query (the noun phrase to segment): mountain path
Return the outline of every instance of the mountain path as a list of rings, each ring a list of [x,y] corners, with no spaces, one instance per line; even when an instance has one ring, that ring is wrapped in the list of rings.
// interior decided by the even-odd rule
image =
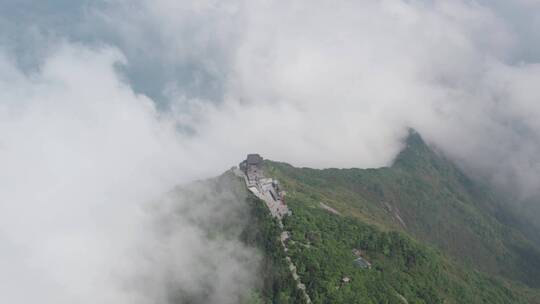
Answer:
[[[292,216],[291,212],[288,208],[283,199],[283,191],[276,190],[277,181],[271,178],[266,178],[261,172],[257,172],[255,180],[250,180],[249,176],[254,176],[248,173],[247,175],[242,171],[236,168],[234,171],[236,175],[243,178],[248,189],[256,196],[264,202],[272,216],[278,220],[278,224],[281,230],[280,241],[285,253],[285,258],[290,272],[297,284],[297,288],[301,291],[307,304],[312,304],[311,299],[306,290],[306,286],[302,282],[300,276],[298,275],[296,266],[288,254],[287,241],[290,237],[290,233],[284,229],[282,219],[285,215]]]

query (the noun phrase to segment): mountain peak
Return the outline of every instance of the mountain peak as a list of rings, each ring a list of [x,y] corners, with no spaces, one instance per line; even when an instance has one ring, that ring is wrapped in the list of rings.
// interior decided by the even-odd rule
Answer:
[[[408,135],[405,140],[405,146],[401,152],[399,153],[394,162],[393,167],[404,167],[408,168],[415,167],[422,167],[431,162],[436,161],[441,159],[425,142],[420,134],[415,130],[411,128]]]
[[[419,133],[414,129],[410,128],[408,131],[408,135],[406,139],[406,142],[407,146],[426,146],[426,145],[423,139]]]

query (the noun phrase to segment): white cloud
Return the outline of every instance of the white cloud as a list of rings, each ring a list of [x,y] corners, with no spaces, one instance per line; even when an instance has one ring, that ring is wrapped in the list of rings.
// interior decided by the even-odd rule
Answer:
[[[204,229],[189,221],[189,214],[206,206],[203,202],[193,207],[189,198],[175,198],[168,209],[185,207],[184,213],[175,216],[172,211],[159,217],[164,221],[157,226],[152,222],[155,216],[143,210],[144,204],[156,199],[175,185],[195,177],[198,169],[192,165],[199,159],[189,154],[171,124],[157,113],[152,102],[145,97],[134,95],[130,88],[118,80],[113,66],[124,58],[113,49],[90,50],[77,46],[64,45],[36,74],[22,75],[6,61],[0,93],[0,168],[0,236],[2,247],[1,301],[12,303],[167,303],[172,283],[176,289],[208,279],[210,269],[231,277],[216,277],[210,283],[229,287],[229,280],[239,278],[237,287],[217,289],[210,293],[212,303],[234,303],[240,288],[248,289],[253,280],[244,279],[255,268],[241,269],[255,257],[253,251],[233,241],[210,240],[204,236]],[[157,232],[167,226],[165,219],[174,215],[174,230],[169,234],[163,235]],[[199,216],[212,223],[212,209]],[[240,206],[233,201],[225,210],[236,210]],[[137,287],[146,277],[150,282]],[[205,259],[211,260],[205,264],[196,262]],[[244,255],[243,261],[235,258]]]
[[[22,72],[9,54],[0,58],[0,222],[0,236],[3,255],[0,300],[15,303],[41,302],[50,303],[142,303],[167,302],[170,280],[193,291],[203,287],[196,282],[213,276],[215,289],[209,301],[233,301],[239,292],[225,278],[245,265],[234,258],[245,254],[257,261],[250,250],[233,241],[213,242],[203,236],[204,229],[189,221],[194,212],[201,223],[218,221],[211,206],[192,209],[189,199],[175,200],[188,211],[172,226],[179,234],[161,235],[153,222],[164,218],[167,212],[150,215],[140,207],[179,183],[221,173],[250,152],[258,152],[269,158],[314,167],[375,167],[389,164],[400,148],[408,127],[413,127],[472,172],[524,195],[536,194],[540,173],[540,109],[537,104],[540,69],[530,58],[519,60],[530,41],[498,7],[466,1],[346,1],[338,3],[327,1],[257,1],[156,1],[109,1],[103,6],[87,8],[80,34],[52,29],[54,40],[40,35],[40,42],[50,44],[39,67]],[[145,91],[147,82],[170,100],[171,111],[156,111],[156,102],[134,91]],[[230,263],[205,267],[196,258],[205,254]],[[82,43],[55,45],[63,35]],[[237,273],[240,286],[246,285],[251,273]],[[190,267],[189,277],[168,270]],[[153,252],[165,264],[143,258]],[[87,32],[96,33],[91,43],[85,40]],[[121,81],[116,68],[123,70],[127,80]]]

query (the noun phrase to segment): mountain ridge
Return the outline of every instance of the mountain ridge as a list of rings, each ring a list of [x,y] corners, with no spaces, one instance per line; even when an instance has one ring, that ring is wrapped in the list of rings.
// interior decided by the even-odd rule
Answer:
[[[417,240],[435,248],[461,265],[508,283],[525,288],[537,289],[540,285],[540,251],[537,245],[513,226],[502,220],[498,214],[506,212],[506,205],[497,200],[495,193],[470,178],[441,153],[430,148],[423,140],[419,133],[411,130],[405,148],[400,152],[391,166],[374,169],[322,169],[296,168],[288,164],[265,160],[265,170],[274,178],[278,179],[291,197],[309,208],[318,208],[323,203],[343,214],[385,231],[401,231]]]
[[[268,161],[268,170],[284,181],[285,186],[291,185],[290,180],[301,179],[309,185],[317,186],[312,191],[329,197],[330,205],[338,210],[344,207],[343,203],[332,206],[331,200],[343,201],[353,200],[349,207],[358,218],[374,222],[388,229],[403,229],[423,241],[435,244],[452,256],[475,263],[484,271],[494,274],[504,274],[524,283],[536,285],[540,280],[540,267],[534,272],[533,277],[519,276],[510,270],[513,266],[497,267],[501,262],[493,259],[488,263],[485,258],[493,255],[494,251],[503,256],[512,251],[510,247],[524,245],[510,240],[516,238],[535,250],[535,256],[539,249],[529,242],[519,231],[500,222],[494,215],[501,204],[493,199],[494,194],[488,192],[469,178],[447,159],[428,147],[417,132],[411,131],[405,148],[397,157],[392,166],[375,169],[324,169],[320,170],[303,168],[297,169],[289,165]],[[396,214],[404,221],[406,227],[396,222]],[[465,250],[466,254],[459,254],[460,250]],[[335,189],[340,189],[342,193],[336,193]],[[466,250],[472,246],[476,250]],[[502,239],[496,236],[505,235]],[[486,242],[491,238],[494,242]],[[293,178],[288,178],[287,173]]]
[[[286,163],[267,160],[262,161],[263,177],[279,181],[279,187],[284,193],[283,199],[292,213],[280,219],[271,216],[269,206],[249,190],[244,177],[239,176],[238,169],[232,169],[216,179],[205,182],[218,189],[226,189],[233,186],[249,211],[248,222],[242,229],[241,241],[258,249],[263,257],[260,267],[261,280],[246,303],[304,303],[305,299],[289,269],[292,261],[313,303],[540,303],[540,252],[538,245],[500,215],[508,211],[495,192],[467,176],[451,160],[425,143],[418,132],[411,131],[404,147],[391,166],[373,169],[323,169],[297,168]],[[368,267],[359,267],[355,260],[363,259]],[[288,238],[281,238],[286,230]]]

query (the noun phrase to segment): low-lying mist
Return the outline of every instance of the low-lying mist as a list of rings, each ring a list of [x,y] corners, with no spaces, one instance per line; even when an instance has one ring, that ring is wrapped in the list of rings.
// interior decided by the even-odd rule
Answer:
[[[2,303],[167,303],[191,298],[213,303],[234,303],[251,285],[258,254],[238,242],[236,229],[225,239],[208,232],[217,227],[242,226],[242,201],[232,194],[204,189],[180,198],[162,198],[178,185],[220,174],[254,151],[268,158],[311,167],[377,167],[391,164],[411,126],[474,176],[519,200],[539,197],[540,168],[539,41],[531,32],[538,28],[538,1],[345,1],[338,4],[326,1],[189,1],[155,0],[71,1],[59,0],[40,2],[7,0],[0,4],[0,242]]]
[[[43,66],[39,74],[23,75],[5,61],[3,71],[12,71],[2,81],[0,116],[0,168],[0,240],[2,273],[0,302],[12,303],[237,303],[250,292],[257,282],[258,253],[240,242],[239,237],[247,218],[245,192],[238,190],[238,185],[223,184],[223,179],[189,184],[189,192],[175,187],[208,172],[224,171],[220,166],[213,167],[201,157],[189,152],[177,135],[173,124],[160,116],[150,99],[135,94],[115,77],[113,62],[122,58],[113,50],[88,51],[77,47],[67,46]]]

